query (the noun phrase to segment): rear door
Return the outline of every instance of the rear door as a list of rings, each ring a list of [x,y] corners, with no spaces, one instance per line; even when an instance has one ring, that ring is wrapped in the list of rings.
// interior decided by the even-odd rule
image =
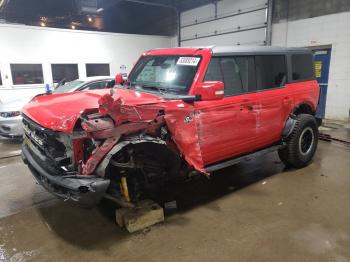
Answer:
[[[252,151],[255,147],[256,131],[256,87],[254,57],[250,56],[245,56],[235,57],[232,56],[228,57],[214,57],[210,63],[204,81],[223,81],[225,85],[225,97],[221,100],[195,102],[196,115],[198,126],[198,137],[204,164],[206,165],[226,159]]]
[[[287,80],[287,60],[285,55],[262,55],[255,58],[257,77],[257,97],[259,110],[257,110],[257,123],[256,127],[257,131],[257,139],[256,141],[257,147],[261,148],[269,145],[279,140],[280,139],[284,124],[292,106],[292,98],[289,96],[285,87]]]

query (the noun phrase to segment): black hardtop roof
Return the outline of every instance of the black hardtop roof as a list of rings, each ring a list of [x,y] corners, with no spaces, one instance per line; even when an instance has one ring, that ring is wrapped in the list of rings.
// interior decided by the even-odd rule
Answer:
[[[276,54],[297,53],[307,53],[311,54],[312,52],[310,49],[304,48],[287,47],[269,46],[210,46],[212,47],[208,47],[212,50],[214,56],[227,55],[241,55],[246,54],[244,55],[255,54]]]

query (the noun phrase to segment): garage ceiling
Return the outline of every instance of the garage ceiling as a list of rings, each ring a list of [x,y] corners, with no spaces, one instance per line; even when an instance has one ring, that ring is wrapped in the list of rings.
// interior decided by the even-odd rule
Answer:
[[[165,35],[175,35],[177,28],[177,18],[176,9],[182,11],[190,9],[213,2],[215,0],[59,0],[0,0],[0,21],[10,23],[17,23],[38,26],[43,26],[59,28],[68,28],[84,30],[92,30],[125,33]]]

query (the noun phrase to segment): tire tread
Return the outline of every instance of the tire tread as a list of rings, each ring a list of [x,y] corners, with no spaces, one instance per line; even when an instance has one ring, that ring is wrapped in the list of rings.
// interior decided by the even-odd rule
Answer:
[[[286,140],[287,145],[283,148],[278,151],[279,156],[282,162],[284,162],[287,166],[291,166],[297,168],[306,167],[312,159],[316,150],[318,141],[318,131],[317,124],[315,119],[312,115],[306,114],[299,114],[296,119],[297,120],[292,132]],[[314,136],[315,141],[313,146],[312,153],[307,156],[308,157],[303,157],[299,152],[299,137],[306,126],[310,126],[314,131]]]

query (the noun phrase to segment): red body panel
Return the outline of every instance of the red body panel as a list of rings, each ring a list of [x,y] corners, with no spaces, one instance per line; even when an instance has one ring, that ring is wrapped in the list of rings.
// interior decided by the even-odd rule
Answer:
[[[178,100],[170,101],[156,95],[127,89],[117,89],[111,98],[108,94],[110,90],[103,90],[37,97],[23,109],[23,113],[42,126],[51,129],[67,133],[72,133],[77,120],[83,111],[89,109],[99,109],[101,113],[110,115],[116,124],[114,128],[96,131],[92,130],[90,136],[97,138],[106,138],[106,144],[100,147],[83,168],[84,175],[91,174],[101,160],[118,141],[121,136],[147,128],[151,132],[152,125],[158,126],[165,123],[178,150],[189,165],[204,173],[205,166],[266,147],[279,141],[286,121],[298,104],[308,104],[314,111],[318,102],[319,88],[316,81],[307,81],[297,83],[287,84],[285,87],[252,93],[228,97],[222,99],[189,103]],[[192,55],[201,56],[201,60],[193,82],[188,95],[197,95],[196,87],[203,86],[203,81],[211,56],[211,50],[206,48],[181,48],[179,49],[162,49],[146,52],[142,56],[157,55]],[[157,119],[156,125],[154,122],[160,109],[164,111],[164,118]],[[126,119],[130,124],[124,124]],[[85,125],[84,130],[90,129]],[[110,140],[114,135],[115,141]],[[79,146],[79,141],[74,143]]]

